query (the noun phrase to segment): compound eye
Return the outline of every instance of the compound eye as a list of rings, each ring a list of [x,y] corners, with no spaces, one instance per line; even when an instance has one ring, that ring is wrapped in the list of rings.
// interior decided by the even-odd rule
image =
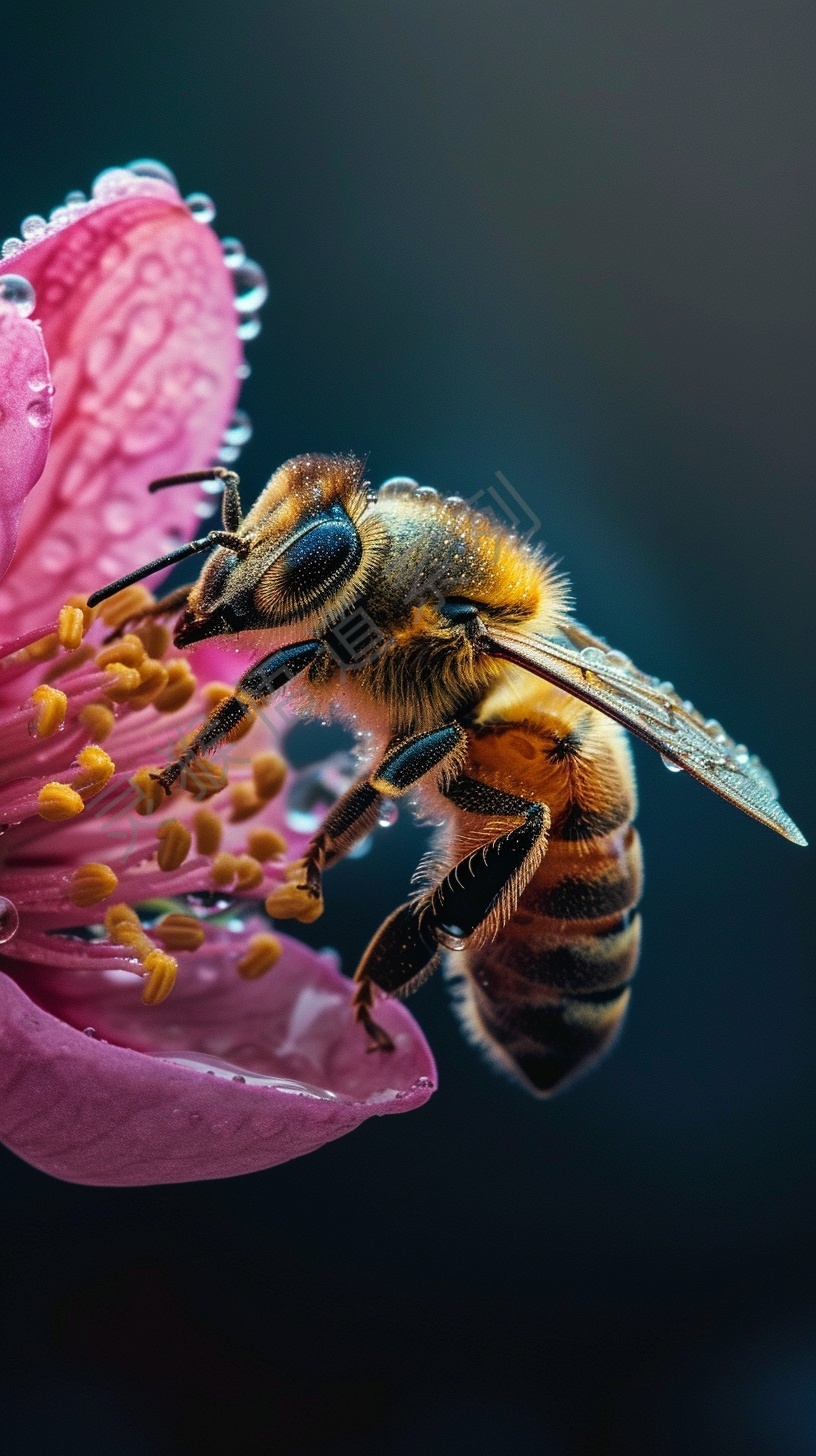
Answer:
[[[334,506],[307,526],[263,576],[256,591],[256,601],[260,610],[281,621],[296,618],[325,604],[347,582],[359,565],[362,557],[362,546],[356,528],[342,507]]]

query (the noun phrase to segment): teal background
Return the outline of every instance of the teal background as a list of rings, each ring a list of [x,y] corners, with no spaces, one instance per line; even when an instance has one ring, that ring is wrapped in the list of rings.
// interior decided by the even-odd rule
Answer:
[[[242,400],[256,427],[240,466],[247,500],[280,460],[304,450],[365,452],[374,482],[399,472],[468,497],[505,474],[542,522],[542,537],[572,575],[580,616],[722,720],[774,768],[785,806],[813,837],[814,81],[815,10],[799,0],[644,0],[292,3],[57,4],[31,0],[2,20],[3,233],[113,164],[153,154],[172,167],[183,190],[213,194],[221,233],[238,234],[269,274],[271,295]],[[2,1155],[0,1439],[12,1451],[354,1456],[642,1456],[798,1456],[816,1452],[813,860],[638,751],[647,878],[643,962],[625,1035],[610,1060],[566,1097],[539,1105],[489,1072],[459,1036],[440,980],[412,1003],[438,1056],[442,1088],[421,1113],[381,1120],[298,1164],[223,1184],[113,1192],[65,1187]],[[404,824],[379,835],[371,856],[334,871],[315,943],[339,945],[348,970],[379,920],[402,898],[424,839]],[[311,729],[297,751],[318,752]]]

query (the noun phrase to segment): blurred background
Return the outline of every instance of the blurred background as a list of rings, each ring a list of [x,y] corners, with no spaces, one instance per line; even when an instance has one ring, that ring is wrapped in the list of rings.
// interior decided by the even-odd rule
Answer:
[[[280,461],[303,450],[367,452],[373,482],[399,472],[467,497],[490,487],[500,470],[542,522],[540,535],[572,574],[580,617],[717,716],[774,768],[784,805],[812,838],[814,335],[814,8],[803,0],[537,0],[304,0],[60,5],[31,0],[3,17],[2,235],[133,156],[159,156],[189,190],[213,194],[221,233],[237,234],[270,275],[271,296],[242,399],[256,431],[240,462],[246,501]],[[622,1042],[597,1072],[560,1099],[539,1104],[489,1071],[459,1034],[440,978],[411,1003],[437,1055],[442,1087],[426,1108],[406,1118],[373,1119],[351,1137],[273,1172],[216,1184],[109,1192],[63,1186],[2,1153],[0,1443],[14,1453],[289,1456],[641,1456],[720,1453],[790,1456],[816,1452],[816,996],[812,942],[814,861],[643,752],[638,753],[647,877],[642,968]],[[362,859],[332,871],[327,912],[311,939],[340,947],[348,971],[378,922],[403,897],[424,837],[402,820]],[[338,740],[310,729],[292,747],[304,760]]]

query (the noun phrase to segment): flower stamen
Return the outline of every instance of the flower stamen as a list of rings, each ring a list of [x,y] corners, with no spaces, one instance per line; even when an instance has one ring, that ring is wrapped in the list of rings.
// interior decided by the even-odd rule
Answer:
[[[80,866],[73,874],[70,895],[70,899],[75,906],[85,908],[99,903],[113,893],[118,884],[118,878],[112,869],[104,863],[93,862]]]
[[[192,837],[190,832],[179,820],[172,819],[162,822],[157,831],[158,844],[157,861],[160,869],[165,872],[171,872],[179,868],[187,858],[192,844]]]
[[[259,978],[271,969],[279,959],[282,953],[281,943],[274,935],[263,933],[253,937],[249,944],[247,951],[237,963],[238,974],[244,979],[251,980]]]
[[[68,705],[67,695],[62,691],[46,685],[40,685],[31,695],[31,702],[37,706],[37,712],[31,723],[33,735],[40,739],[48,737],[62,727],[65,721]]]

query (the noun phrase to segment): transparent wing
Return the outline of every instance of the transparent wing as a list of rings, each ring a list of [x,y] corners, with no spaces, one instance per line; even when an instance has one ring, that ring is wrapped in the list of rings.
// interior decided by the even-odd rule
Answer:
[[[681,699],[672,685],[639,671],[625,654],[614,650],[578,623],[566,623],[558,639],[492,625],[476,640],[482,649],[551,682],[622,724],[657,750],[669,766],[680,768],[748,814],[799,846],[808,842],[779,804],[775,783],[758,758],[741,745],[735,744],[716,720],[706,720],[691,703]]]

